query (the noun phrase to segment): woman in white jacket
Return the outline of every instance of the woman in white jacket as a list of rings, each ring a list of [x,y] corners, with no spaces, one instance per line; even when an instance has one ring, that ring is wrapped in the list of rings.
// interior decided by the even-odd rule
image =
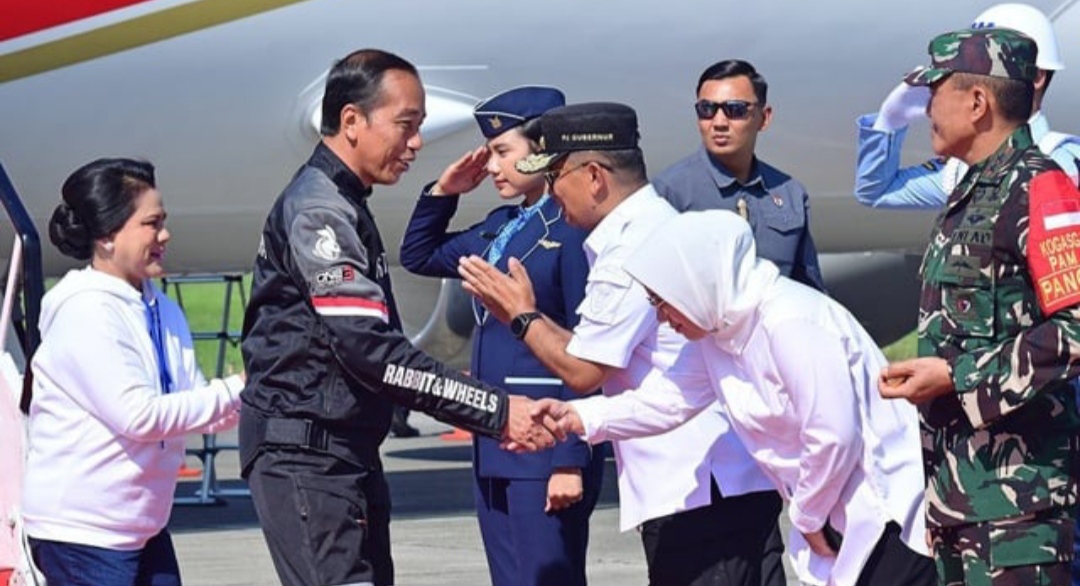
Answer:
[[[42,341],[30,363],[33,379],[23,511],[33,557],[51,586],[90,584],[97,586],[180,585],[178,566],[166,525],[185,448],[185,434],[216,432],[236,423],[242,378],[205,382],[197,368],[189,329],[180,308],[151,284],[160,275],[169,233],[165,227],[166,215],[150,163],[124,159],[100,159],[75,171],[62,186],[63,202],[56,208],[49,226],[50,240],[67,256],[90,261],[89,267],[69,272],[44,297],[40,322]]]
[[[561,420],[564,429],[582,433],[591,443],[660,432],[677,425],[718,397],[735,432],[787,501],[792,528],[787,547],[800,580],[807,584],[868,585],[935,585],[935,571],[924,542],[923,475],[917,413],[909,403],[882,400],[877,390],[878,376],[886,362],[875,343],[847,310],[822,293],[780,276],[774,264],[756,257],[753,235],[745,221],[727,210],[684,213],[658,229],[634,254],[624,268],[645,287],[661,319],[690,340],[698,340],[707,360],[713,393],[681,393],[678,380],[668,380],[660,392],[631,392],[615,397],[589,398],[565,405],[551,403],[535,408]]]

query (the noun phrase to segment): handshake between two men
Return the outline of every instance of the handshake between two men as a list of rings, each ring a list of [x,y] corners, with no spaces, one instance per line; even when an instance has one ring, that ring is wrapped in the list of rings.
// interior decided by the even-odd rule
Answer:
[[[584,429],[580,418],[570,403],[550,398],[534,400],[521,396],[511,396],[510,415],[501,448],[518,453],[533,452],[552,447],[556,441],[565,441],[570,434],[584,434]]]
[[[605,369],[581,360],[575,360],[564,352],[572,332],[555,324],[538,312],[533,285],[527,271],[521,262],[513,258],[508,261],[508,273],[504,273],[478,256],[460,258],[459,270],[464,289],[477,298],[496,319],[509,326],[514,335],[524,342],[554,374],[561,375],[567,385],[579,391],[590,391],[599,387],[607,373]],[[556,441],[565,441],[570,433],[583,434],[583,426],[575,410],[566,402],[548,398],[534,400],[523,396],[511,395],[510,414],[502,443],[502,448],[517,452],[532,452],[552,447]],[[520,316],[533,316],[524,323],[512,324]]]

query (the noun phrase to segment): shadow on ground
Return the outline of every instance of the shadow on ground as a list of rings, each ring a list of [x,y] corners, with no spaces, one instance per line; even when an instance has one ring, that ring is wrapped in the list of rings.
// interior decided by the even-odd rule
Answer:
[[[427,470],[394,471],[386,473],[393,501],[393,517],[397,519],[473,514],[472,468],[463,466],[459,468]],[[174,505],[169,529],[177,533],[195,531],[253,528],[259,525],[250,497],[227,496],[210,505]],[[400,449],[386,452],[386,456],[401,459],[412,459],[439,462],[469,462],[472,448],[468,445],[451,445],[447,446]],[[618,504],[616,472],[613,459],[606,461],[605,474],[598,507],[612,507]],[[194,495],[199,488],[199,480],[181,481],[176,492],[178,496]],[[246,487],[242,480],[222,480],[218,486],[226,492]]]

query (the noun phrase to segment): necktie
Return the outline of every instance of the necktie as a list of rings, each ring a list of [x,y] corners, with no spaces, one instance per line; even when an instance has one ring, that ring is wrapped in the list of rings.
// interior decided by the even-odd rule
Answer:
[[[506,246],[512,238],[515,235],[527,224],[528,220],[538,213],[540,209],[546,202],[550,195],[545,194],[531,206],[527,207],[519,207],[517,211],[517,215],[504,224],[489,249],[487,259],[490,264],[495,265],[502,256]]]

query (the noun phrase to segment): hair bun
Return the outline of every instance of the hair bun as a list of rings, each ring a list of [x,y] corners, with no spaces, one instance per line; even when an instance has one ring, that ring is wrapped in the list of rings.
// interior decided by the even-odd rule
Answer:
[[[49,233],[50,241],[65,255],[80,260],[87,260],[91,258],[93,249],[93,243],[87,227],[80,219],[73,209],[63,202],[55,208],[49,224]]]

